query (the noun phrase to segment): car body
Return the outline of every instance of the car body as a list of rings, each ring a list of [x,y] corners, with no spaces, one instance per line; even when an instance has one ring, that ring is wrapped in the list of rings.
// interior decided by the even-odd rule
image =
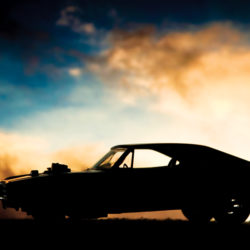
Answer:
[[[250,185],[249,181],[250,167],[249,161],[237,157],[206,146],[190,144],[170,143],[153,143],[149,144],[129,144],[115,146],[91,168],[81,172],[71,172],[67,165],[53,163],[51,168],[40,174],[36,169],[25,175],[8,177],[1,182],[0,189],[0,194],[5,208],[12,207],[20,209],[37,218],[63,218],[67,216],[71,218],[97,218],[116,213],[181,209],[186,217],[192,221],[207,222],[213,217],[220,222],[230,222],[241,223],[245,221],[250,211]],[[152,152],[157,154],[163,160],[163,164],[159,166],[151,166],[147,158]],[[142,158],[146,167],[142,165],[137,167],[137,158],[142,152],[147,154]]]

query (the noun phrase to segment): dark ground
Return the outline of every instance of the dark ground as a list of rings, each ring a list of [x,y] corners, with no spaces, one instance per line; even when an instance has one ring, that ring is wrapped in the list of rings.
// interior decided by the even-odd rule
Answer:
[[[122,219],[113,219],[78,221],[76,222],[68,221],[61,223],[41,222],[37,222],[33,220],[17,220],[0,220],[1,233],[1,241],[10,244],[14,244],[20,247],[26,246],[34,248],[38,247],[51,247],[76,249],[88,249],[109,247],[107,249],[113,248],[118,250],[127,248],[132,249],[136,248],[141,249],[145,247],[148,249],[166,249],[194,247],[201,249],[211,247],[215,248],[219,247],[225,249],[235,247],[238,249],[244,248],[248,245],[250,237],[250,224],[246,223],[241,225],[220,225],[214,222],[204,225],[194,225],[187,221],[177,220],[161,220],[139,219],[134,220]]]

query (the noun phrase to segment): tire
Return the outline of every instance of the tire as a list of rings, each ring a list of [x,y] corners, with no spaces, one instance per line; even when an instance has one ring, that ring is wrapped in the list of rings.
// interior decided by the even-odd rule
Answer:
[[[204,209],[194,208],[183,208],[182,211],[183,215],[191,222],[196,223],[203,223],[201,224],[209,223],[212,218],[212,216],[208,211]]]
[[[243,198],[238,195],[230,195],[223,199],[223,203],[215,214],[214,219],[215,217],[216,222],[226,224],[240,224],[245,222],[249,215],[249,211]]]

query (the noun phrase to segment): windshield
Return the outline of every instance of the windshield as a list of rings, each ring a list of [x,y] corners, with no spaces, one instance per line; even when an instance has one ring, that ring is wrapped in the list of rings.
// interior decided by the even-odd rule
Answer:
[[[93,169],[108,169],[112,168],[117,161],[125,151],[125,149],[120,149],[118,150],[112,150],[110,151],[95,164],[92,168]]]

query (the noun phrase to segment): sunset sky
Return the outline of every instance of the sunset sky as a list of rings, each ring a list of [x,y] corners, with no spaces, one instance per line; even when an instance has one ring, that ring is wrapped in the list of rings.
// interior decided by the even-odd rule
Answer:
[[[249,1],[181,0],[170,1],[122,0],[91,0],[79,1],[75,0],[33,1],[27,0],[1,3],[0,16],[0,176],[5,177],[10,174],[20,173],[34,169],[45,170],[52,161],[66,163],[74,170],[80,170],[90,166],[114,144],[150,142],[179,142],[204,144],[250,160],[250,31],[250,5]]]

